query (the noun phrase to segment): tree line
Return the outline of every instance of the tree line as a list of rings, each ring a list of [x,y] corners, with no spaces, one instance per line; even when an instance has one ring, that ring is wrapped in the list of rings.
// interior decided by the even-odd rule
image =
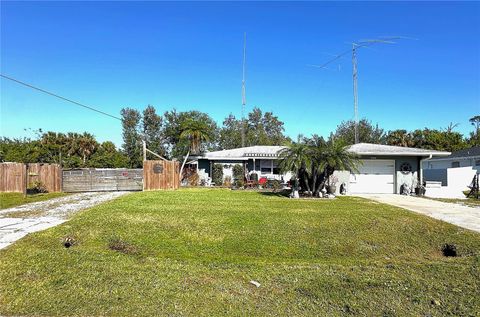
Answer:
[[[81,133],[72,132],[62,133],[38,130],[35,138],[0,138],[0,162],[28,162],[61,163],[66,168],[87,167],[103,167],[112,168],[127,167],[134,168],[142,166],[142,141],[145,141],[148,149],[167,159],[181,159],[188,153],[193,155],[208,151],[237,148],[242,145],[242,127],[245,132],[245,146],[264,145],[286,145],[294,143],[285,133],[284,122],[271,112],[264,112],[258,107],[253,108],[243,121],[230,113],[219,126],[207,113],[194,110],[186,111],[169,110],[159,115],[154,107],[149,105],[142,111],[126,107],[121,110],[123,142],[121,148],[117,148],[114,143],[107,141],[100,144],[93,135],[87,132]],[[469,119],[474,129],[467,137],[454,130],[456,125],[451,124],[445,129],[417,129],[412,131],[400,130],[387,131],[365,119],[359,121],[359,142],[415,147],[439,150],[452,151],[480,145],[480,115]],[[342,121],[328,139],[338,140],[338,144],[354,144],[354,121]],[[148,159],[156,159],[150,153]]]
[[[155,108],[149,105],[141,112],[132,108],[125,108],[121,110],[123,134],[123,144],[122,149],[129,159],[129,166],[134,167],[141,166],[141,148],[139,144],[144,140],[148,149],[160,155],[169,159],[175,158],[180,159],[189,153],[195,155],[208,151],[237,148],[242,145],[242,125],[245,132],[245,146],[262,145],[282,145],[291,141],[284,133],[284,122],[271,112],[264,112],[255,106],[243,121],[231,114],[225,118],[221,127],[206,113],[194,110],[190,111],[178,111],[174,109],[166,112],[162,115],[157,114]],[[149,158],[153,159],[156,157],[148,153]]]
[[[466,136],[454,130],[458,125],[451,123],[448,127],[437,129],[426,128],[409,131],[402,129],[387,131],[365,119],[360,120],[358,126],[359,142],[364,143],[369,143],[420,148],[451,152],[480,145],[480,115],[469,118],[469,123],[473,126],[473,130]],[[341,141],[345,144],[354,144],[355,137],[354,128],[354,121],[343,121],[331,136],[336,139]]]

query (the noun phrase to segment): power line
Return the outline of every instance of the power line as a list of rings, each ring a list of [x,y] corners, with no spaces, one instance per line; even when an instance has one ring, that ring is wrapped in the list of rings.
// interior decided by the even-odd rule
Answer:
[[[119,117],[115,116],[94,108],[83,104],[73,100],[63,97],[59,95],[40,88],[34,86],[11,77],[1,74],[0,75],[1,77],[6,79],[17,83],[33,89],[44,93],[63,100],[74,104],[82,107],[96,112],[110,117],[121,121],[123,120]]]

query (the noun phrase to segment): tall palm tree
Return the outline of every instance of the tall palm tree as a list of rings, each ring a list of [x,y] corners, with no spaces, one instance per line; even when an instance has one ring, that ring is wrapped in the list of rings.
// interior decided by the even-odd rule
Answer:
[[[190,152],[193,154],[200,154],[202,142],[206,142],[210,140],[211,136],[210,134],[209,127],[204,122],[191,119],[187,119],[189,120],[184,121],[181,127],[181,131],[180,137],[188,139],[190,142]]]
[[[82,134],[78,140],[78,144],[80,152],[82,156],[84,166],[86,164],[86,160],[93,154],[96,149],[98,145],[98,144],[93,135],[89,133],[86,132]]]
[[[315,189],[315,193],[318,193],[319,190],[324,187],[326,183],[330,178],[336,170],[357,171],[357,168],[360,161],[356,155],[352,153],[347,151],[347,147],[340,142],[336,142],[333,140],[331,140],[325,144],[319,152],[320,153],[318,158],[319,162],[319,166],[318,167],[319,171],[322,171],[320,185]]]
[[[310,192],[309,180],[309,176],[308,174],[311,169],[312,165],[312,151],[311,147],[307,144],[300,142],[293,142],[290,146],[279,151],[278,155],[280,160],[279,164],[279,168],[284,172],[290,171],[295,175],[297,179],[302,180],[308,192]]]

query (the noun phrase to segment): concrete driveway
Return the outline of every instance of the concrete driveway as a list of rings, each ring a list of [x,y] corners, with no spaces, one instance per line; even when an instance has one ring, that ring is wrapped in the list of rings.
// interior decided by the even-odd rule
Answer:
[[[90,192],[88,193],[80,193],[33,203],[23,205],[16,207],[0,210],[0,249],[4,248],[30,233],[47,229],[67,221],[71,215],[79,211],[121,196],[128,192]]]
[[[403,208],[437,219],[471,230],[478,232],[480,232],[480,207],[474,207],[464,206],[453,203],[447,203],[424,198],[392,194],[360,194],[355,196],[357,196],[373,200],[379,202]]]

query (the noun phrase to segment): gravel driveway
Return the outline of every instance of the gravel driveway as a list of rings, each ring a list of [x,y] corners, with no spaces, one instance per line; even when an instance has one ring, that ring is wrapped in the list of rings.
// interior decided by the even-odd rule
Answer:
[[[27,204],[16,207],[0,210],[0,249],[4,248],[30,233],[46,229],[57,225],[67,221],[72,214],[79,211],[119,197],[129,192],[90,192],[88,193],[79,193],[52,199],[44,201]]]

